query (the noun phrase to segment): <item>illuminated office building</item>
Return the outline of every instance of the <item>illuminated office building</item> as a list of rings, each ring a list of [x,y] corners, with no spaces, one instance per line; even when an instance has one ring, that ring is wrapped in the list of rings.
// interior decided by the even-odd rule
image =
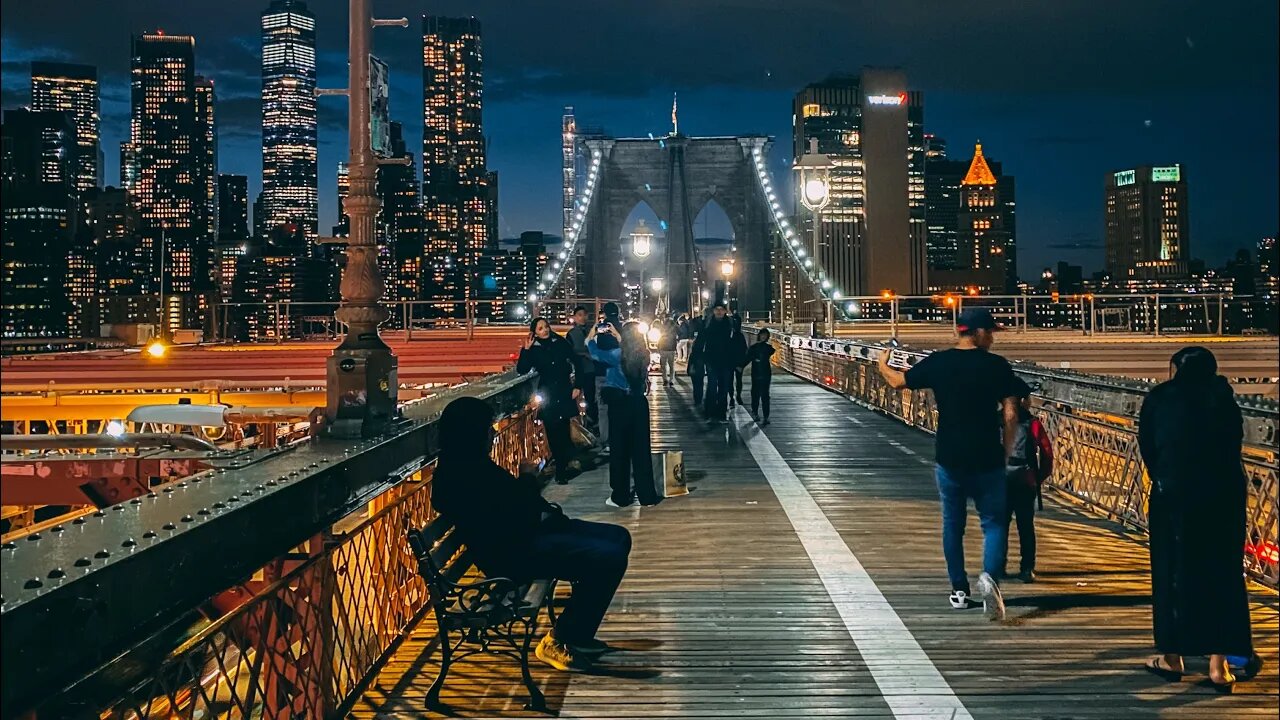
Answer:
[[[0,125],[0,277],[0,333],[5,337],[58,337],[68,335],[73,311],[65,292],[68,252],[71,246],[76,206],[76,135],[73,114],[61,111],[7,110]]]
[[[461,300],[474,297],[480,258],[486,247],[490,225],[485,142],[482,123],[482,68],[481,25],[477,19],[423,16],[423,179],[421,200],[424,208],[425,251],[424,294],[427,299],[438,301],[438,312],[457,315],[462,313]]]
[[[315,21],[305,2],[298,0],[274,0],[261,16],[262,43],[263,219],[254,221],[266,232],[276,227],[292,223],[300,227],[308,238],[315,238],[318,226],[316,76]]]
[[[1184,169],[1178,164],[1164,166],[1144,166],[1108,173],[1105,178],[1105,234],[1106,270],[1117,280],[1127,277],[1167,277],[1185,275],[1191,258],[1190,247],[1188,192]]]
[[[75,125],[77,146],[74,187],[79,194],[102,185],[102,167],[100,143],[100,104],[97,68],[85,65],[36,61],[31,64],[31,108],[36,111],[65,111],[71,113]]]
[[[218,227],[218,209],[217,135],[215,118],[216,96],[212,80],[196,75],[195,102],[198,136],[198,146],[195,155],[197,182],[204,186],[204,207],[202,211],[203,227],[201,231],[202,235],[198,248],[203,253],[208,253],[202,264],[208,268],[210,284],[206,287],[217,287],[217,260],[214,249],[217,243]]]
[[[831,159],[831,203],[822,210],[822,227],[815,256],[833,282],[848,294],[877,294],[886,289],[902,294],[924,290],[926,264],[925,143],[922,93],[907,90],[904,72],[867,68],[858,76],[838,76],[808,86],[795,95],[793,113],[793,149],[797,159],[808,151],[810,139],[817,139],[817,151]]]
[[[125,158],[132,166],[122,169],[122,176],[129,181],[129,195],[138,212],[140,249],[150,270],[140,291],[145,294],[161,292],[160,283],[163,276],[168,327],[193,327],[198,321],[199,301],[183,300],[179,295],[198,296],[211,291],[213,236],[211,218],[213,203],[210,197],[210,144],[212,113],[212,88],[194,73],[194,38],[186,35],[169,35],[157,32],[132,37],[131,127]]]
[[[379,166],[377,174],[377,189],[381,203],[376,225],[384,247],[379,256],[387,255],[392,271],[386,276],[388,287],[387,296],[392,299],[409,300],[421,299],[422,293],[421,275],[425,251],[422,226],[423,210],[420,198],[420,184],[414,154],[409,151],[405,142],[401,122],[390,122],[389,157],[407,159],[407,165],[391,164]]]
[[[249,240],[247,175],[218,174],[218,208],[217,275],[220,298],[228,301],[232,296],[238,259],[246,252],[246,244]]]
[[[984,293],[1015,293],[1018,284],[1017,263],[1015,178],[1003,173],[1001,164],[986,157],[979,142],[970,161],[935,159],[927,163],[926,191],[928,210],[929,287],[931,291],[978,291]]]

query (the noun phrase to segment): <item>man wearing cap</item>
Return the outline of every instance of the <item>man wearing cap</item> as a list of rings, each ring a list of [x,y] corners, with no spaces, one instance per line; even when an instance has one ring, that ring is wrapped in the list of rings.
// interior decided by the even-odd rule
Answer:
[[[987,617],[995,621],[1004,617],[1004,601],[997,581],[1004,569],[1007,552],[1007,506],[1005,465],[1018,429],[1019,418],[1013,370],[1007,359],[988,351],[999,327],[988,310],[977,308],[964,310],[957,319],[958,341],[954,348],[930,354],[904,373],[888,365],[888,353],[881,353],[878,366],[883,377],[894,389],[933,390],[938,411],[935,476],[941,500],[943,523],[943,549],[952,588],[950,604],[955,609],[969,608],[971,595],[965,566],[963,541],[969,498],[973,498],[983,529],[983,563],[976,587]]]

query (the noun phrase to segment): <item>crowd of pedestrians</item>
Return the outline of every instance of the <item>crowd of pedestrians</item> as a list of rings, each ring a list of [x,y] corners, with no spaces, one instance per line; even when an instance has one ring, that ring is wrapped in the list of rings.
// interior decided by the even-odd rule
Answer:
[[[1219,374],[1211,351],[1191,346],[1172,356],[1171,379],[1148,393],[1138,420],[1140,452],[1151,479],[1149,509],[1155,654],[1144,668],[1169,682],[1183,679],[1186,655],[1209,657],[1208,684],[1223,693],[1260,671],[1261,660],[1252,647],[1249,606],[1239,557],[1245,542],[1247,482],[1241,467],[1242,417],[1229,384]],[[678,392],[677,364],[684,364],[696,409],[711,423],[726,423],[730,409],[743,402],[744,376],[749,382],[751,415],[761,427],[770,424],[773,345],[764,327],[749,340],[740,318],[718,302],[702,315],[657,318],[647,334],[637,320],[623,321],[617,304],[607,303],[598,317],[578,306],[564,338],[542,317],[532,321],[518,357],[517,370],[538,372],[540,412],[559,483],[567,482],[583,468],[571,431],[575,421],[597,434],[596,462],[609,464],[609,508],[661,503],[651,463],[650,392],[651,351],[657,353],[661,385]],[[1042,506],[1042,486],[1054,473],[1054,449],[1049,434],[1032,412],[1032,396],[1040,389],[1019,378],[1008,361],[991,350],[999,326],[989,311],[971,307],[958,315],[956,346],[929,354],[912,366],[894,367],[889,352],[881,353],[877,368],[891,388],[932,391],[937,406],[935,481],[941,503],[942,549],[950,585],[949,604],[958,611],[980,605],[991,620],[1005,618],[1004,582],[1036,583],[1037,548],[1035,514]],[[583,668],[608,648],[593,637],[626,567],[631,537],[621,527],[572,519],[486,459],[492,411],[475,399],[460,399],[449,406],[445,415],[454,418],[436,475],[436,507],[454,518],[484,571],[521,577],[554,576],[574,582],[573,599],[554,630],[540,644],[536,655],[560,670]],[[963,541],[971,500],[976,508],[983,537],[980,572],[971,586]],[[1016,573],[1008,568],[1009,531],[1016,527],[1020,555]],[[489,535],[495,507],[503,513],[505,534]],[[484,507],[484,517],[470,518],[474,507]]]

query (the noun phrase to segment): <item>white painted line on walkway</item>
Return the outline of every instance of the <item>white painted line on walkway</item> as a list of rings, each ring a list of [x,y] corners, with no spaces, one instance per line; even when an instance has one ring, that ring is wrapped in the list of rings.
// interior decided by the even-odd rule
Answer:
[[[775,493],[858,650],[875,680],[883,698],[896,718],[968,720],[972,717],[807,490],[766,435],[755,427],[748,415],[739,408],[732,415],[738,432]]]
[[[865,422],[851,415],[847,415],[846,418],[852,423],[857,426],[861,426],[865,425]]]

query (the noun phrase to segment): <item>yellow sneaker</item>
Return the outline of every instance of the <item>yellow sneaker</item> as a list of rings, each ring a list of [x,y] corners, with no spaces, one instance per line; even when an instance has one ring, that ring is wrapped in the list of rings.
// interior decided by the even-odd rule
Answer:
[[[535,650],[535,654],[538,659],[558,670],[568,672],[586,669],[591,665],[591,660],[581,654],[576,654],[564,644],[555,641],[551,633],[547,633],[542,639]]]

